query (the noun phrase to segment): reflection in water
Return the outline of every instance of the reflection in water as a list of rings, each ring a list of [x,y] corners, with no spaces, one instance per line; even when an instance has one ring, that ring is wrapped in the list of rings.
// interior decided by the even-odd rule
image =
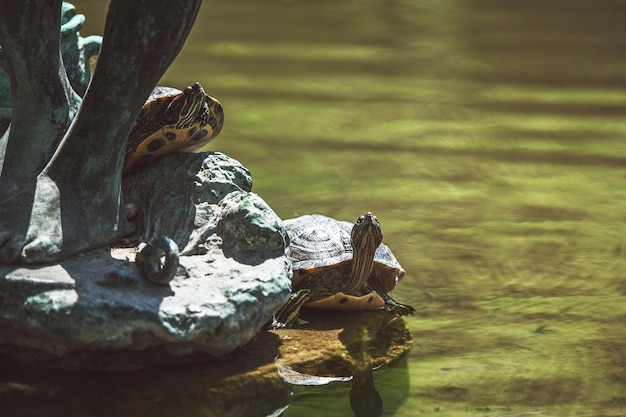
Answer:
[[[378,417],[382,416],[383,408],[383,400],[374,385],[374,377],[371,368],[355,371],[355,375],[350,392],[350,405],[356,417]]]
[[[264,357],[265,354],[277,354],[265,346],[277,346],[266,336],[253,355],[241,352],[219,362],[156,368],[135,372],[122,372],[112,373],[21,370],[6,368],[0,369],[0,395],[1,415],[14,417],[47,415],[73,417],[96,416],[151,416],[207,416],[214,417],[233,416],[248,417],[253,416],[266,417],[285,407],[290,401],[290,390],[279,378],[272,363],[274,356]]]
[[[220,98],[230,115],[223,131],[210,147],[238,159],[252,171],[255,192],[261,195],[283,219],[314,212],[349,221],[354,212],[371,210],[385,219],[385,240],[408,273],[394,294],[400,301],[425,307],[406,321],[420,347],[414,347],[399,371],[392,367],[374,372],[374,384],[383,401],[383,413],[393,416],[472,414],[615,415],[626,414],[626,302],[624,220],[626,140],[626,37],[624,33],[624,0],[528,0],[524,1],[480,0],[279,1],[238,0],[230,2],[205,1],[188,42],[162,83],[179,87],[198,80]],[[322,387],[297,387],[286,414],[301,417],[321,415],[319,402],[328,416],[350,416],[349,383],[335,383]],[[154,402],[155,387],[169,384],[165,372],[158,381],[119,392],[119,399],[142,409],[134,391],[144,394],[140,401]],[[105,1],[76,0],[77,7],[91,25],[104,18]],[[9,377],[26,407],[37,408],[24,392],[33,388]],[[205,410],[204,397],[183,396],[184,403]],[[39,393],[60,391],[53,377]],[[77,384],[73,395],[79,402],[87,388]],[[116,392],[116,378],[98,389]],[[85,26],[82,35],[102,32]],[[109,405],[95,400],[94,409]],[[47,379],[39,373],[30,382]],[[142,406],[158,414],[159,407]]]
[[[303,405],[311,412],[330,412],[352,409],[357,417],[380,416],[382,411],[382,398],[394,399],[388,410],[409,391],[406,361],[375,373],[393,372],[397,383],[391,396],[385,387],[379,392],[374,383],[373,370],[402,355],[410,346],[410,334],[401,319],[381,311],[373,311],[342,315],[333,314],[327,317],[322,313],[311,316],[311,325],[305,327],[305,333],[298,329],[287,329],[263,332],[245,348],[220,360],[168,366],[160,366],[133,372],[81,372],[19,369],[6,364],[0,369],[0,414],[15,417],[48,415],[77,416],[212,416],[255,417],[301,415]],[[294,404],[301,392],[292,397],[292,389],[304,386],[308,389],[317,385],[332,386],[330,393],[342,396],[336,403]],[[290,335],[303,338],[304,344],[295,357],[293,345],[287,345],[281,338],[289,339]],[[329,334],[340,331],[339,340],[330,340]],[[334,375],[338,373],[346,376],[322,377],[316,375]],[[295,366],[303,368],[304,372],[293,370]],[[322,337],[316,339],[307,330]],[[337,385],[347,387],[336,390]],[[286,358],[276,360],[277,355]]]
[[[400,317],[381,314],[368,314],[359,326],[347,328],[340,334],[340,338],[346,347],[352,358],[354,378],[350,392],[350,405],[356,417],[377,417],[382,415],[383,409],[383,399],[375,387],[373,371],[375,364],[372,355],[378,351],[388,351],[392,349],[398,333],[401,333],[404,328],[404,322]],[[404,378],[399,372],[401,368],[396,368],[396,377],[408,383],[408,378]]]
[[[295,385],[306,386],[320,386],[329,384],[333,382],[345,382],[353,380],[353,376],[345,376],[341,377],[327,376],[329,377],[304,374],[293,370],[290,366],[286,365],[284,359],[277,358],[275,362],[277,369],[279,375],[284,382]]]
[[[351,386],[349,392],[349,401],[350,407],[356,417],[381,417],[383,410],[383,401],[374,384],[374,372],[369,363],[363,363],[364,366],[352,371],[353,376],[347,377],[322,377],[298,373],[289,368],[284,365],[277,365],[282,379],[289,384],[309,386],[319,386],[339,382],[351,381]],[[318,412],[323,413],[324,406],[317,402]],[[287,406],[280,416],[299,415],[297,414],[285,413]]]
[[[333,312],[305,311],[310,323],[301,327],[304,337],[311,340],[304,340],[311,350],[310,355],[315,355],[315,345],[320,340],[309,336],[320,334],[320,338],[326,338],[325,332],[338,329],[342,349],[341,353],[328,347],[323,361],[312,359],[306,360],[306,348],[301,344],[288,345],[281,351],[289,353],[292,349],[305,349],[305,355],[299,359],[291,358],[297,371],[286,365],[284,359],[277,359],[279,373],[285,382],[297,386],[309,386],[308,390],[297,389],[293,402],[285,412],[284,416],[318,415],[353,415],[357,417],[377,417],[383,415],[383,410],[389,414],[408,393],[408,378],[406,361],[398,360],[410,347],[410,336],[402,319],[392,314],[381,311],[372,311],[348,314]],[[391,386],[376,387],[375,380],[384,373],[391,373],[395,382],[391,391]],[[288,338],[297,334],[284,329],[280,334]],[[311,396],[314,392],[325,398],[322,402],[317,395]],[[338,377],[325,375],[344,375]],[[313,392],[310,387],[317,387]],[[395,362],[390,366],[389,361]],[[384,404],[386,398],[388,404]]]

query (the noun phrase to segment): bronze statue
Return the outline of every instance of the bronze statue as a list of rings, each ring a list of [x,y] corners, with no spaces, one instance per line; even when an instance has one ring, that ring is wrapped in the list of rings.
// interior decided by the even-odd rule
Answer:
[[[116,0],[110,2],[97,68],[82,100],[72,89],[65,71],[59,48],[61,0],[42,2],[31,0],[19,1],[0,0],[0,42],[11,82],[12,115],[10,128],[0,141],[0,151],[5,147],[4,155],[0,155],[0,263],[40,263],[60,260],[78,252],[111,244],[123,237],[126,227],[121,180],[125,146],[130,128],[151,91],[180,50],[195,20],[202,0],[137,0],[131,2]]]

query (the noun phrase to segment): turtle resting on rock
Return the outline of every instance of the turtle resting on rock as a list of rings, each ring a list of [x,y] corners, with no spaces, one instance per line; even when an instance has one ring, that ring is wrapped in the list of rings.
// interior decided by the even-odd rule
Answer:
[[[273,327],[284,327],[296,322],[302,306],[325,308],[339,310],[360,310],[384,308],[402,315],[412,314],[415,310],[412,306],[399,303],[388,295],[406,273],[387,246],[381,243],[383,238],[380,224],[376,216],[369,212],[356,219],[355,225],[320,215],[309,215],[287,220],[284,223],[290,239],[291,260],[293,265],[292,294],[287,303],[274,315]]]
[[[123,176],[138,171],[148,164],[167,154],[183,151],[188,152],[195,152],[218,135],[223,125],[223,110],[219,101],[206,94],[199,82],[187,87],[182,91],[174,88],[157,86],[148,98],[132,127],[128,139],[123,170]]]

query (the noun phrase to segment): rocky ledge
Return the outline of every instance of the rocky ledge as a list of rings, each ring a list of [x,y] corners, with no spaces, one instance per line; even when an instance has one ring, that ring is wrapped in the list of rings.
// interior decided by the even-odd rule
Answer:
[[[220,357],[249,342],[288,298],[290,290],[290,263],[287,255],[288,241],[282,222],[259,196],[251,192],[252,182],[248,170],[236,161],[220,153],[188,154],[172,154],[138,174],[124,180],[125,199],[133,209],[131,213],[136,230],[126,246],[90,252],[58,264],[35,267],[0,266],[0,356],[29,365],[52,367],[114,369],[138,368],[153,363],[177,361],[202,355]],[[170,237],[181,249],[179,265],[171,282],[164,286],[155,285],[140,277],[134,261],[141,244],[162,236]]]
[[[108,415],[130,416],[138,414],[154,416],[190,415],[231,416],[235,417],[297,415],[309,407],[318,407],[320,415],[338,415],[377,416],[393,413],[394,405],[401,404],[409,393],[410,377],[405,354],[411,346],[411,334],[404,321],[393,314],[382,311],[336,312],[308,309],[302,315],[310,323],[294,328],[262,331],[244,349],[240,349],[219,360],[185,365],[154,367],[122,376],[118,373],[66,372],[42,373],[16,368],[3,368],[0,377],[1,399],[3,415],[62,415],[66,417],[93,415],[94,410],[105,410]]]

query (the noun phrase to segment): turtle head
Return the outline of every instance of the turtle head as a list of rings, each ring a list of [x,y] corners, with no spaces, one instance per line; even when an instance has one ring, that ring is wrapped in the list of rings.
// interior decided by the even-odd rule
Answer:
[[[204,117],[206,110],[205,100],[206,94],[200,83],[196,83],[185,88],[182,93],[173,98],[165,110],[166,118],[173,121],[172,127],[178,129],[183,129],[188,127],[195,121],[197,117]]]
[[[218,135],[222,128],[224,119],[224,112],[220,102],[216,99],[206,94],[201,117],[201,126],[209,125],[212,131],[211,136],[214,137]]]
[[[353,251],[353,258],[350,277],[346,287],[349,290],[354,291],[364,287],[371,273],[373,268],[375,252],[382,242],[383,238],[381,227],[377,218],[370,211],[357,219],[351,231],[351,240]]]
[[[359,217],[356,221],[351,232],[351,240],[354,251],[357,251],[359,248],[373,246],[374,250],[382,243],[383,237],[381,227],[377,217],[370,212],[367,213]]]

